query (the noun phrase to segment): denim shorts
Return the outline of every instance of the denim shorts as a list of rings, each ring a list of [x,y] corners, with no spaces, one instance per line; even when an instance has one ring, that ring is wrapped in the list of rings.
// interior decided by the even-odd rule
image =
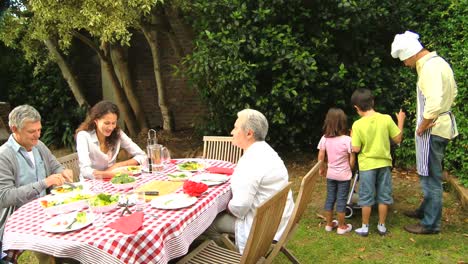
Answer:
[[[349,191],[350,184],[350,180],[344,181],[340,181],[329,179],[327,179],[327,196],[324,208],[327,211],[332,211],[334,207],[336,201],[336,211],[341,213],[345,212],[346,205]]]
[[[392,184],[391,167],[383,167],[375,169],[363,171],[359,171],[359,200],[358,204],[361,206],[373,206],[376,202],[379,204],[386,204],[388,205],[393,203],[392,192]]]

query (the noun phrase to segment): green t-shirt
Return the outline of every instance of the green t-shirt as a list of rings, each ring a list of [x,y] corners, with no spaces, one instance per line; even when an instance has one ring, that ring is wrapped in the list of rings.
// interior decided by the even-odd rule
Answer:
[[[397,125],[395,124],[390,116],[376,112],[376,113],[370,116],[361,117],[361,118],[353,123],[352,130],[352,146],[361,148],[358,158],[359,169],[364,171],[379,168],[390,166],[392,165],[392,160],[390,152],[390,140],[401,132]]]

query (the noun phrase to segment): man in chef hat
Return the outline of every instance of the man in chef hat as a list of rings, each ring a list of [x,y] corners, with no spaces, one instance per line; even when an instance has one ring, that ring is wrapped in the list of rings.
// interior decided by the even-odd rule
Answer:
[[[424,48],[419,41],[419,35],[411,31],[407,31],[402,34],[396,34],[391,47],[391,54],[393,58],[399,58],[407,67],[415,68],[418,76],[417,85],[417,118],[415,135],[417,171],[419,176],[424,198],[419,208],[413,211],[404,212],[406,216],[420,219],[420,223],[404,226],[405,231],[417,234],[435,234],[440,232],[441,228],[442,202],[442,163],[446,147],[449,141],[458,135],[455,119],[452,109],[457,92],[457,88],[452,70],[449,64],[435,52],[431,52]]]

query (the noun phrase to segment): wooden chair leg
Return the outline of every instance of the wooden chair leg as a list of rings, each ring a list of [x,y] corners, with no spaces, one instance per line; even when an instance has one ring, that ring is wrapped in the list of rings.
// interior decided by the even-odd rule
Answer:
[[[285,247],[281,247],[280,251],[292,262],[290,263],[296,264],[300,264],[299,260],[286,248]]]
[[[221,240],[226,247],[227,249],[238,252],[238,250],[236,246],[230,238],[228,234],[222,234],[221,239]]]

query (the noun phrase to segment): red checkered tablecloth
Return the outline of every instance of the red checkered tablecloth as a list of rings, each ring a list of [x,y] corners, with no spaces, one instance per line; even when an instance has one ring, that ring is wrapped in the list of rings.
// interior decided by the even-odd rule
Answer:
[[[6,224],[3,239],[3,250],[13,249],[20,250],[32,250],[42,252],[59,257],[67,257],[75,259],[83,263],[166,263],[171,259],[182,256],[187,253],[189,245],[210,225],[218,213],[225,209],[231,196],[229,182],[223,184],[209,187],[208,193],[201,196],[195,204],[189,207],[176,210],[162,210],[153,208],[148,204],[144,210],[145,216],[142,228],[134,234],[126,235],[108,227],[96,227],[91,225],[82,229],[66,233],[49,233],[42,230],[43,223],[52,217],[44,213],[38,201],[31,201],[20,208],[9,217]],[[162,172],[147,174],[143,174],[138,177],[138,186],[153,180],[166,180],[165,174],[176,171],[176,165],[171,164]],[[118,209],[104,214],[104,220],[107,224],[117,220],[120,216],[122,209]],[[223,161],[207,160],[210,166],[232,168],[236,165]],[[123,191],[117,190],[108,182],[102,184],[103,191],[111,193],[118,193]],[[176,192],[182,192],[181,188]]]

